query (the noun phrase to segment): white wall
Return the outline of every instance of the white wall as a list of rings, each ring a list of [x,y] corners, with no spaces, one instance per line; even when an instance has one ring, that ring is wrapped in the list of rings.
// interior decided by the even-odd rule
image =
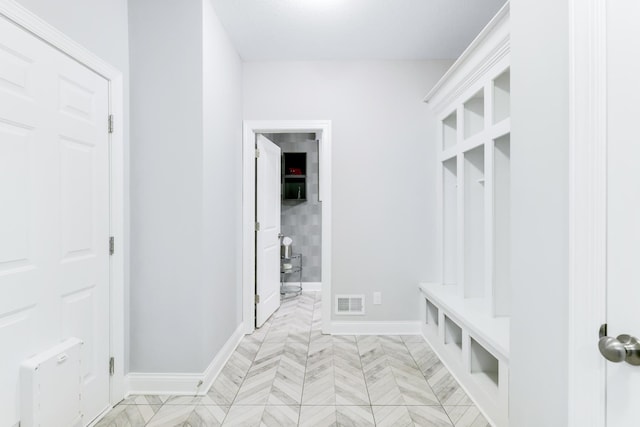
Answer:
[[[203,188],[204,206],[204,290],[202,299],[204,332],[203,341],[205,360],[210,361],[236,328],[242,322],[241,247],[242,239],[242,63],[235,49],[231,44],[214,11],[211,0],[203,0],[203,120],[203,158],[204,184]]]
[[[129,60],[128,52],[127,5],[127,0],[94,0],[90,1],[82,0],[16,0],[22,5],[77,42],[123,72],[127,73]]]
[[[237,263],[241,212],[240,196],[241,102],[241,61],[228,41],[208,0],[169,1],[129,0],[131,45],[132,197],[131,371],[158,373],[202,373],[240,322],[240,275]]]
[[[41,18],[122,72],[124,83],[124,117],[117,118],[124,121],[124,141],[125,217],[125,240],[124,244],[125,256],[125,326],[129,324],[129,237],[129,153],[129,59],[128,36],[128,19],[127,0],[93,0],[89,2],[85,0],[16,0],[22,5]],[[125,369],[128,369],[128,345],[125,349]],[[125,337],[128,343],[128,326],[125,331]]]
[[[332,289],[334,294],[366,294],[366,317],[333,316],[341,320],[418,320],[416,286],[420,280],[435,280],[438,276],[436,261],[435,181],[436,135],[434,119],[422,99],[449,66],[451,61],[431,61],[293,62],[247,62],[244,66],[244,120],[332,120],[333,180],[333,220]],[[382,305],[372,305],[373,291],[382,291]]]
[[[568,403],[567,353],[568,297],[568,147],[568,88],[568,3],[555,0],[542,0],[537,2],[515,1],[511,3],[512,53],[511,79],[512,137],[511,151],[512,171],[512,241],[512,305],[510,367],[510,425],[518,427],[562,427],[567,425]],[[540,23],[545,23],[542,32]]]
[[[202,262],[202,89],[202,0],[175,2],[148,0],[131,0],[129,4],[131,64],[131,292],[131,372],[194,372],[201,364],[199,348],[201,329],[193,326],[201,324]]]

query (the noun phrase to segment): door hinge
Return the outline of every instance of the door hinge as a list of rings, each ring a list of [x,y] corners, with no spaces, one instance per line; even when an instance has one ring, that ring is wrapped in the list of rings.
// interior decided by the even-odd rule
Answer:
[[[260,295],[256,294],[255,297],[255,304],[259,304],[260,302]]]
[[[260,153],[259,149],[256,148],[255,151],[255,158],[259,158],[260,157]]]
[[[112,235],[109,239],[109,255],[113,255],[114,254],[115,246],[114,238]]]
[[[261,223],[257,222],[255,224],[255,231],[260,231],[260,224]]]
[[[115,366],[114,357],[110,357],[109,362],[109,375],[112,376],[114,375],[115,370]]]
[[[111,113],[108,117],[108,133],[112,134],[114,130],[114,117]]]

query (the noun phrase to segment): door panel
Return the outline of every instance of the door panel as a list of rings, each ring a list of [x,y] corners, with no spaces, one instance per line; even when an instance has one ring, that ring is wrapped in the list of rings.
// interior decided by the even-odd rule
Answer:
[[[260,154],[257,160],[256,174],[257,178],[256,192],[257,220],[260,225],[260,229],[256,234],[256,273],[257,293],[260,297],[260,301],[256,306],[256,326],[260,328],[280,305],[280,238],[281,180],[281,152],[280,148],[263,136],[258,134],[257,145]]]
[[[86,425],[109,405],[109,260],[108,247],[109,225],[109,152],[107,127],[108,107],[108,81],[6,20],[0,17],[0,198],[2,205],[0,212],[0,340],[3,350],[0,355],[0,399],[7,410],[0,411],[0,425],[14,425],[19,419],[19,405],[17,398],[19,363],[72,336],[83,339],[84,387],[81,401]]]
[[[640,156],[640,143],[637,137],[637,125],[640,114],[640,87],[638,80],[640,73],[640,61],[636,53],[640,51],[640,3],[628,1],[607,1],[607,89],[608,143],[607,270],[607,313],[608,335],[613,336],[628,334],[640,337],[640,321],[638,315],[638,304],[640,300],[640,202],[640,170],[638,163]],[[607,363],[607,425],[611,427],[638,424],[637,409],[640,405],[640,367],[622,363]]]

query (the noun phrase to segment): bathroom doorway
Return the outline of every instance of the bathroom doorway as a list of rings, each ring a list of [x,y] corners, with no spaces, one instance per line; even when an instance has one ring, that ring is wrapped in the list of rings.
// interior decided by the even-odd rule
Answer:
[[[279,147],[282,155],[280,228],[282,235],[282,263],[281,267],[282,297],[289,298],[298,295],[300,291],[321,291],[322,239],[322,203],[319,192],[319,140],[314,132],[308,133],[264,133],[263,135]]]
[[[285,122],[271,121],[246,121],[244,125],[243,156],[243,317],[246,333],[251,333],[255,328],[255,306],[260,297],[256,292],[256,198],[256,140],[260,134],[280,147],[282,152],[282,168],[281,233],[292,240],[289,249],[297,258],[282,260],[281,269],[285,290],[292,291],[300,285],[303,290],[320,291],[322,295],[322,333],[330,333],[331,311],[331,255],[331,123],[327,121],[289,121]],[[295,292],[285,292],[285,297],[295,296]]]

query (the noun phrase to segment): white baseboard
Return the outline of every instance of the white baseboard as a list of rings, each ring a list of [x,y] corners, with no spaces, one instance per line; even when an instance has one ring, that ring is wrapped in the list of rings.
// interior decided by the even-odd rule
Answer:
[[[217,354],[205,371],[202,376],[203,385],[199,388],[201,389],[200,394],[206,394],[239,344],[244,336],[244,324],[240,324],[222,348]]]
[[[230,357],[244,336],[244,324],[240,324],[211,362],[203,373],[129,373],[126,378],[127,395],[141,395],[145,394],[166,395],[205,395]]]
[[[303,291],[321,291],[322,289],[322,282],[303,282],[301,283]]]
[[[421,325],[420,321],[345,321],[340,322],[334,321],[331,324],[331,334],[336,335],[417,335],[421,334]]]

